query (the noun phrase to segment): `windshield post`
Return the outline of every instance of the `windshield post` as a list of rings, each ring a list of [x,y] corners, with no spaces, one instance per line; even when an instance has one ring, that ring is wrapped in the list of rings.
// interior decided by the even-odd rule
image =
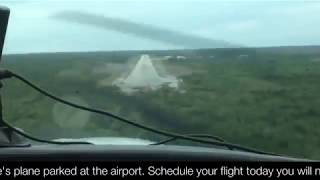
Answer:
[[[5,37],[7,28],[8,22],[10,11],[8,8],[0,6],[0,61],[1,63],[2,52],[4,44]]]

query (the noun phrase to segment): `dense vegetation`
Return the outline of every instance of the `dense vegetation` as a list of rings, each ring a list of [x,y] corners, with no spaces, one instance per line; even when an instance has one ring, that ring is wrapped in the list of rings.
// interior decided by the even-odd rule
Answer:
[[[8,55],[4,57],[4,66],[19,73],[48,90],[60,96],[75,96],[80,97],[91,106],[110,111],[138,122],[162,129],[166,129],[182,133],[205,133],[217,135],[231,142],[278,153],[294,156],[320,159],[319,149],[320,125],[319,119],[320,113],[320,54],[299,54],[289,53],[285,54],[251,50],[212,50],[177,52],[148,52],[156,57],[164,55],[185,55],[187,60],[179,60],[173,57],[169,61],[156,61],[166,69],[158,69],[176,75],[183,80],[181,87],[183,92],[173,90],[167,87],[154,91],[141,92],[134,95],[128,95],[121,93],[117,87],[99,85],[100,81],[110,82],[129,70],[142,52],[113,52],[79,53],[33,54],[25,55]],[[16,80],[4,81],[5,86],[2,91],[4,102],[6,120],[32,134],[46,138],[101,136],[116,136],[137,137],[156,141],[164,138],[99,115],[91,114],[89,123],[81,128],[63,127],[55,122],[51,111],[55,103]],[[106,71],[98,71],[97,68],[106,66]]]

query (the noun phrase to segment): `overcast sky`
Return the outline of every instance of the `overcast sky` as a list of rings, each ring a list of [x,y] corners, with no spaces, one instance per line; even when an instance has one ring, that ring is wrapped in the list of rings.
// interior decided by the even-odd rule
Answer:
[[[320,0],[307,1],[299,0],[203,0],[117,0],[112,1],[102,0],[7,0],[1,0],[0,5],[7,5],[11,10],[11,14],[4,52],[5,53],[44,52],[69,51],[125,50],[140,49],[170,49],[183,47],[150,40],[109,30],[60,21],[51,17],[55,13],[66,10],[78,10],[108,17],[116,17],[138,23],[143,23],[212,39],[217,39],[248,46],[270,46],[293,45],[320,45]]]

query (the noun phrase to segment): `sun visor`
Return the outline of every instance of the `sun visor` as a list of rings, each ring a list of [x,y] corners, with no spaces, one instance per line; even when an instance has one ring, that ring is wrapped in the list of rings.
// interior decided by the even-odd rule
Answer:
[[[8,22],[10,11],[8,8],[1,6],[0,7],[0,63],[1,61],[2,54],[5,38]]]

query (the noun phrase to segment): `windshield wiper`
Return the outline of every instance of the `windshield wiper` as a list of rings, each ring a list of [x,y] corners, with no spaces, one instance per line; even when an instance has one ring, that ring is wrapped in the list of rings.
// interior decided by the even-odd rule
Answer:
[[[225,143],[227,144],[224,146],[230,150],[242,150],[247,151],[249,148],[251,153],[252,148],[244,147],[242,144],[241,146],[239,145],[231,144],[234,146],[229,146],[229,143],[226,143],[227,142],[223,139],[217,136],[215,136],[208,134],[189,134],[185,136],[187,136],[196,138],[200,138],[211,139],[220,142]],[[177,138],[173,137],[174,138],[169,138],[162,141],[160,141],[149,145],[153,145],[155,146],[160,145],[164,145],[171,142],[179,140],[181,140],[181,138]],[[281,156],[282,155],[271,153],[262,153],[264,154],[277,156]],[[223,146],[222,143],[221,146]],[[245,148],[247,149],[244,149]]]
[[[23,77],[15,73],[11,72],[7,70],[3,70],[1,71],[0,72],[0,80],[14,77],[15,78],[22,81],[23,82],[34,89],[46,96],[61,103],[68,105],[72,107],[91,112],[99,114],[110,117],[128,124],[139,128],[145,130],[161,135],[176,139],[181,139],[200,143],[218,146],[222,146],[226,147],[230,149],[235,149],[248,152],[260,154],[273,155],[278,155],[276,154],[262,151],[236,144],[225,142],[216,141],[201,139],[203,138],[193,137],[173,132],[165,131],[166,130],[161,130],[141,124],[127,119],[106,111],[92,108],[73,103],[58,97],[54,95],[34,84]]]
[[[8,123],[3,120],[2,119],[2,123],[6,126],[8,130],[11,130],[11,134],[13,134],[15,133],[26,138],[33,141],[37,142],[50,144],[65,145],[95,145],[92,143],[84,141],[80,141],[64,142],[58,141],[46,140],[34,137],[14,127],[13,127]],[[29,147],[32,145],[24,141],[20,139],[22,138],[18,138],[17,140],[12,139],[9,143],[1,143],[0,141],[0,147]],[[18,137],[17,135],[14,136]],[[2,139],[1,137],[0,140]],[[13,131],[14,133],[12,133]]]
[[[225,142],[225,140],[217,136],[215,136],[207,134],[190,134],[186,135],[186,136],[198,138],[206,138],[215,140],[221,142]],[[179,140],[179,138],[173,137],[171,138],[169,138],[165,140],[155,143],[149,145],[159,145],[166,144],[173,141]]]

